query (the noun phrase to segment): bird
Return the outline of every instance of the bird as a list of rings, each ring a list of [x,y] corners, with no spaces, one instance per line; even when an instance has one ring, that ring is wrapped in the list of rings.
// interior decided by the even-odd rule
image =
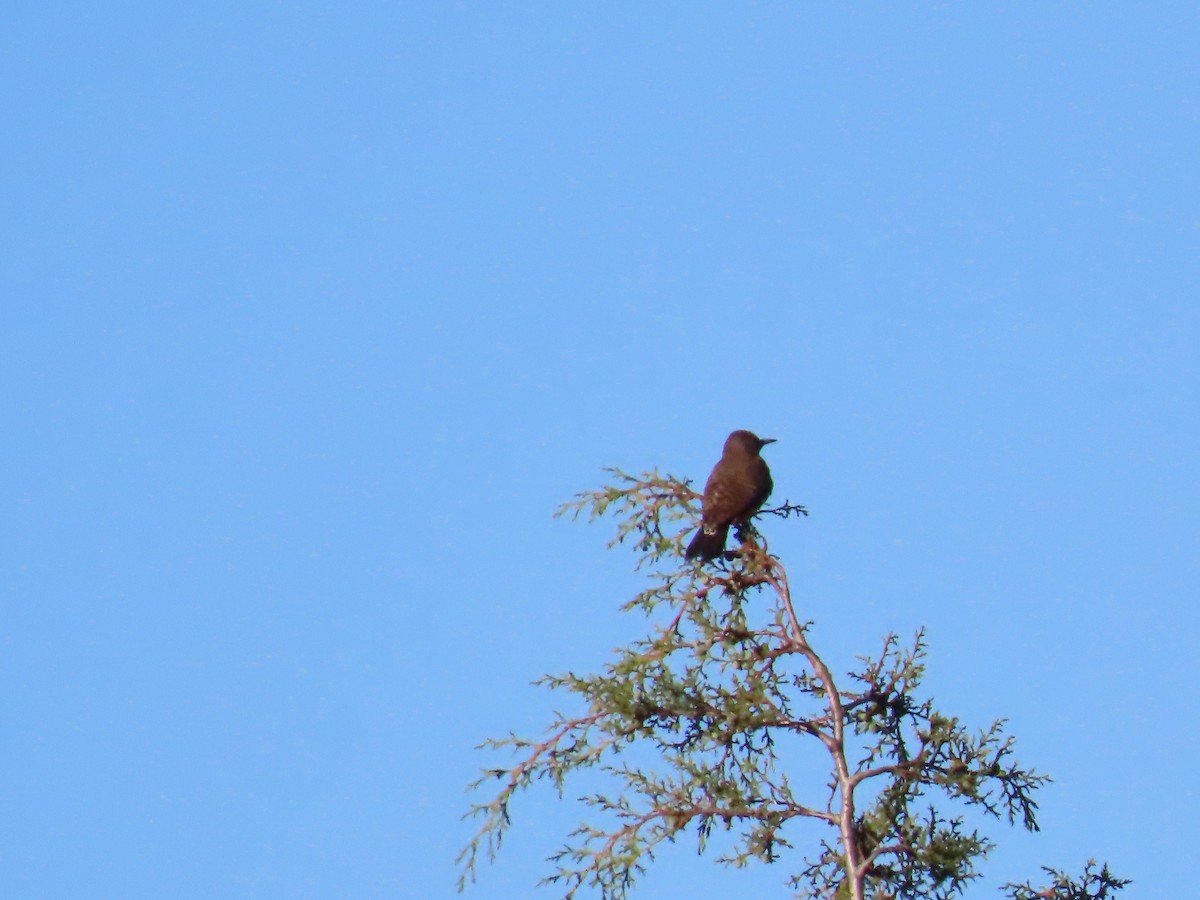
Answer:
[[[685,550],[685,558],[708,561],[724,554],[729,528],[735,526],[740,529],[748,525],[750,519],[762,506],[771,494],[773,483],[769,469],[760,452],[765,445],[775,442],[774,438],[761,438],[747,430],[737,430],[728,435],[721,458],[715,465],[706,483],[703,496],[701,526]]]

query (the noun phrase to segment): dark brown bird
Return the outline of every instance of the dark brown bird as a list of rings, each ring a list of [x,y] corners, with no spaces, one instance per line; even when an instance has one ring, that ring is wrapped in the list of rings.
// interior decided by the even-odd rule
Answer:
[[[686,559],[701,558],[707,562],[723,554],[730,526],[743,528],[767,500],[774,486],[768,466],[760,455],[761,448],[776,439],[761,439],[750,431],[738,430],[730,434],[725,443],[722,456],[713,469],[704,489],[701,527],[691,541],[685,553]]]

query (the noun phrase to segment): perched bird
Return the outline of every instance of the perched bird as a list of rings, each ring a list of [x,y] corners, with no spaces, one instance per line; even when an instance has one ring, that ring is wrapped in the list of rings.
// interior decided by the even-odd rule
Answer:
[[[769,497],[774,485],[768,467],[760,455],[760,449],[776,439],[763,439],[746,430],[737,430],[730,434],[725,443],[722,456],[713,469],[704,489],[701,527],[691,541],[685,553],[687,559],[700,558],[707,561],[723,555],[730,526],[743,528]]]

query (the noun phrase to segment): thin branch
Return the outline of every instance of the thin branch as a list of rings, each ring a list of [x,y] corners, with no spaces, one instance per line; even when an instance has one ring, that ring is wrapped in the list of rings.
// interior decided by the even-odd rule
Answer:
[[[824,685],[832,726],[832,733],[825,742],[831,753],[840,787],[841,802],[837,822],[845,855],[845,863],[852,900],[864,900],[863,883],[866,867],[861,857],[855,825],[854,783],[846,760],[844,726],[846,715],[839,692],[829,669],[807,641],[806,630],[795,611],[786,570],[780,560],[765,553],[767,576],[778,595],[787,613],[791,627],[791,640],[808,661]]]

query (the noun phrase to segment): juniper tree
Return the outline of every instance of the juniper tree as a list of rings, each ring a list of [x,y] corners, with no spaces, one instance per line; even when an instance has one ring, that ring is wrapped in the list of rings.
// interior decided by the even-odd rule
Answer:
[[[811,623],[797,615],[787,570],[758,532],[747,533],[740,549],[706,564],[685,562],[680,543],[696,522],[698,495],[679,479],[653,472],[637,477],[612,468],[613,484],[578,495],[559,515],[616,518],[614,544],[632,544],[649,585],[622,607],[647,617],[649,634],[625,647],[598,673],[547,675],[536,683],[575,696],[579,714],[558,716],[540,739],[511,736],[485,742],[487,750],[511,752],[513,762],[488,769],[472,788],[494,787],[495,795],[470,809],[483,822],[460,856],[460,889],[475,878],[479,856],[494,857],[509,826],[515,796],[537,782],[550,782],[562,797],[572,776],[587,769],[603,773],[614,789],[580,798],[597,818],[569,834],[566,844],[549,858],[554,869],[541,883],[559,888],[567,899],[588,888],[606,900],[624,900],[662,843],[693,833],[700,852],[709,849],[714,828],[728,833],[719,861],[736,866],[793,858],[792,834],[798,819],[822,825],[825,835],[789,875],[796,896],[845,900],[956,897],[975,877],[993,842],[969,822],[991,817],[1037,831],[1035,792],[1050,779],[1018,762],[1003,719],[976,730],[940,709],[920,691],[927,650],[923,629],[906,641],[891,633],[844,678],[836,678],[810,641]],[[1012,900],[1040,897],[1103,898],[1127,883],[1089,865],[1079,882],[1048,868],[1052,883],[1044,891],[1028,884],[1004,886]],[[810,784],[788,772],[787,759],[797,740],[820,748],[829,775]],[[762,513],[787,518],[807,511],[786,502]]]

